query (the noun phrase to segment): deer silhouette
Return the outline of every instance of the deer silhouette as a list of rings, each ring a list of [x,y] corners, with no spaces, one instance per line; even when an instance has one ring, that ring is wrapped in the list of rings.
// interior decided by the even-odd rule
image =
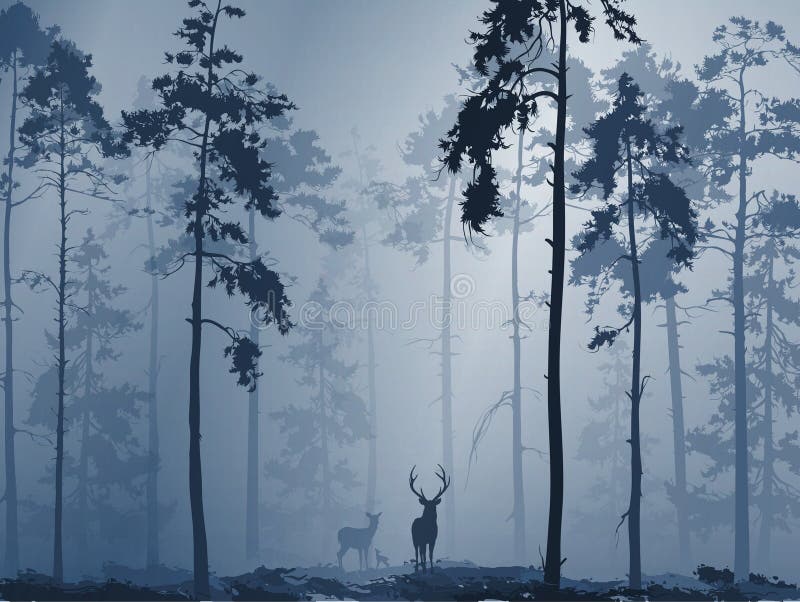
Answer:
[[[368,512],[366,514],[369,519],[369,525],[365,528],[344,527],[338,531],[337,536],[340,548],[337,554],[340,569],[342,569],[342,560],[345,553],[352,548],[357,549],[359,554],[359,570],[361,570],[363,562],[364,568],[368,568],[368,553],[370,546],[378,525],[378,520],[382,513],[372,514]]]
[[[388,561],[388,557],[382,554],[379,549],[375,548],[376,560],[376,568],[380,568],[382,563],[386,568],[391,568]]]
[[[409,485],[412,491],[418,498],[419,503],[424,506],[423,514],[412,522],[412,539],[415,551],[415,571],[418,570],[420,556],[422,561],[423,572],[426,572],[426,545],[428,552],[428,559],[432,572],[433,568],[433,552],[438,533],[436,506],[440,503],[441,497],[450,485],[450,481],[441,465],[437,465],[441,472],[434,473],[443,483],[438,492],[430,501],[426,498],[421,488],[418,492],[414,486],[417,476],[413,475],[416,466],[412,467],[409,477]]]

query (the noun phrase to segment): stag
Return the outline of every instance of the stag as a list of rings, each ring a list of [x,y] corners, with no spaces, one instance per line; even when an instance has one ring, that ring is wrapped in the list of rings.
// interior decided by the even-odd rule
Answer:
[[[418,492],[414,486],[417,476],[414,475],[415,465],[411,470],[409,477],[409,485],[412,491],[418,498],[419,503],[424,507],[423,514],[412,522],[412,539],[415,551],[415,572],[419,568],[420,556],[422,561],[423,573],[426,572],[426,545],[428,552],[428,559],[432,572],[433,568],[433,552],[438,533],[436,506],[440,503],[441,497],[451,484],[442,466],[438,465],[440,472],[434,473],[443,482],[438,493],[430,500],[426,498],[421,488]]]
[[[364,568],[368,568],[368,552],[378,525],[378,519],[382,513],[372,514],[368,512],[366,514],[369,520],[369,527],[363,528],[345,527],[339,530],[337,535],[340,548],[337,554],[340,569],[343,568],[342,561],[344,554],[351,548],[357,549],[359,554],[359,571],[364,563]]]

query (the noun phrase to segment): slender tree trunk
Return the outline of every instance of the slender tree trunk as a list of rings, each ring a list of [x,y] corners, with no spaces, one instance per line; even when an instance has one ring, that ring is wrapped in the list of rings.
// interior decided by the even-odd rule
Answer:
[[[366,511],[372,513],[375,507],[377,472],[377,419],[376,366],[374,342],[374,315],[370,309],[367,316],[367,355],[369,407],[368,405],[370,434],[368,456]],[[366,224],[363,224],[362,231],[364,262],[365,288],[368,303],[373,301],[373,294],[369,248],[369,239]],[[359,150],[357,136],[353,133],[354,154],[357,162],[359,175],[359,186],[361,190],[364,186],[363,167]]]
[[[451,479],[454,479],[452,405],[453,398],[452,387],[452,345],[451,305],[452,301],[451,290],[452,271],[451,260],[451,224],[455,195],[456,178],[451,175],[447,203],[444,216],[443,235],[443,322],[441,337],[442,395],[441,399],[442,405],[443,461],[444,467]],[[451,488],[445,499],[444,534],[445,549],[449,555],[453,555],[455,551],[455,488]]]
[[[631,402],[631,430],[630,434],[631,456],[631,486],[628,513],[629,541],[629,582],[631,589],[641,590],[641,549],[640,516],[642,465],[640,439],[640,421],[641,383],[640,367],[641,363],[641,335],[642,329],[640,276],[635,224],[635,213],[633,203],[633,169],[629,141],[626,152],[628,179],[628,228],[630,261],[632,266],[634,295],[633,306],[633,318],[634,334],[632,360],[632,372],[630,398]]]
[[[58,384],[57,407],[56,444],[55,490],[54,535],[53,579],[57,583],[63,582],[63,550],[62,543],[64,432],[65,376],[66,361],[65,344],[66,267],[68,216],[66,210],[66,188],[65,155],[66,151],[63,89],[60,98],[60,162],[59,179],[60,239],[58,255],[59,259],[58,308]]]
[[[190,362],[189,428],[190,432],[189,459],[189,483],[193,533],[193,560],[195,597],[206,600],[209,595],[208,558],[203,503],[202,476],[200,445],[201,440],[200,425],[200,361],[202,329],[202,284],[203,240],[199,214],[196,220],[194,236],[195,240],[195,261],[191,323],[192,329],[192,340]],[[203,155],[203,170],[205,160]]]
[[[561,410],[560,361],[566,238],[565,169],[564,162],[567,104],[567,27],[566,0],[560,0],[559,5],[559,45],[556,135],[553,164],[553,219],[551,281],[548,344],[547,400],[550,472],[550,491],[547,538],[544,572],[544,583],[560,588],[561,567],[563,562],[561,555],[561,540],[564,480],[562,423]]]
[[[18,513],[15,448],[13,355],[13,324],[12,311],[13,307],[10,250],[12,207],[13,176],[15,145],[17,98],[17,58],[14,50],[11,59],[12,81],[12,92],[9,137],[9,149],[7,161],[7,186],[4,219],[3,255],[4,313],[3,317],[5,333],[5,368],[3,381],[4,399],[5,502],[6,506],[5,527],[5,574],[10,577],[16,577],[19,568]]]
[[[151,275],[150,324],[149,343],[148,390],[148,464],[146,487],[147,521],[146,566],[149,570],[160,565],[159,550],[158,476],[160,461],[158,423],[157,387],[159,368],[158,346],[159,312],[159,278],[154,269]],[[152,214],[151,175],[148,167],[146,178],[148,212],[146,219],[148,242],[150,257],[154,257],[156,252]]]
[[[373,514],[375,508],[377,469],[377,410],[376,387],[376,368],[374,334],[374,316],[371,310],[367,314],[367,361],[369,406],[368,404],[370,434],[369,443],[367,481],[366,511]],[[364,267],[367,290],[367,301],[372,302],[372,286],[368,236],[366,226],[362,226],[362,234],[364,249]]]
[[[200,415],[200,367],[202,336],[202,300],[204,244],[203,213],[199,209],[194,212],[194,257],[195,263],[193,287],[191,327],[192,331],[189,383],[189,487],[193,537],[193,565],[195,598],[208,599],[210,595],[207,538],[204,513],[202,477]],[[206,114],[199,157],[200,167],[198,190],[198,199],[205,199],[207,195],[206,173],[208,154],[208,143],[211,118]],[[214,54],[214,42],[221,1],[218,1],[217,9],[210,29],[209,56]],[[213,62],[209,61],[206,79],[206,93],[210,99],[213,92]]]
[[[667,297],[666,302],[666,327],[667,331],[673,426],[673,443],[675,478],[674,501],[677,516],[678,536],[679,564],[682,569],[688,569],[691,565],[690,534],[688,516],[686,468],[686,451],[681,367],[680,362],[680,349],[678,328],[676,314],[676,306],[674,297]]]
[[[89,519],[88,500],[88,441],[90,433],[90,424],[88,412],[85,410],[81,412],[81,446],[79,458],[77,491],[78,515],[76,534],[77,564],[81,571],[90,571],[88,537],[88,523]]]
[[[772,254],[769,259],[767,292],[766,293],[767,305],[764,348],[765,352],[764,378],[763,382],[764,390],[764,435],[761,518],[759,541],[759,554],[760,568],[765,571],[769,571],[771,562],[771,538],[774,521],[773,490],[775,476],[774,465],[775,455],[773,425],[773,401],[772,397],[773,377],[772,361],[774,328],[773,301],[774,287],[773,264],[774,260]],[[770,252],[775,253],[771,248]]]
[[[518,139],[517,168],[512,237],[511,278],[512,310],[513,314],[512,326],[513,362],[512,417],[512,460],[513,482],[514,554],[515,562],[524,563],[527,555],[526,546],[525,508],[524,495],[523,472],[522,416],[521,407],[521,365],[520,302],[518,272],[518,252],[520,229],[521,194],[523,162],[524,129],[520,128]]]
[[[734,574],[736,582],[748,581],[750,571],[749,540],[748,443],[747,420],[747,394],[745,312],[743,276],[745,256],[747,193],[747,161],[745,153],[746,136],[745,103],[745,89],[741,76],[739,80],[740,94],[740,114],[739,133],[740,139],[739,174],[739,204],[736,217],[733,264],[733,283],[732,292],[734,312],[734,361],[735,403],[735,473]]]
[[[247,561],[258,561],[260,549],[259,500],[259,389],[258,383],[248,395],[247,465],[246,508],[245,545]],[[255,261],[258,256],[255,228],[255,208],[251,208],[249,215],[249,246],[250,260]],[[260,331],[251,319],[250,330],[250,338],[258,347],[259,343]]]
[[[322,497],[324,534],[322,535],[326,537],[331,527],[330,519],[331,505],[331,483],[329,449],[328,434],[328,417],[325,386],[326,384],[323,339],[323,335],[320,331],[318,340],[319,350],[319,364],[318,368],[319,388],[320,426],[320,431],[322,458],[322,476],[323,480]]]
[[[86,337],[85,360],[85,373],[83,409],[81,413],[81,442],[78,471],[78,482],[77,493],[78,501],[77,548],[80,569],[86,570],[90,568],[89,562],[88,529],[89,516],[88,499],[90,416],[87,407],[91,395],[94,389],[93,384],[93,334],[90,325]],[[88,290],[87,312],[90,317],[94,314],[94,292],[92,288],[93,271],[90,265],[87,276]]]
[[[621,455],[616,448],[612,456],[610,476],[610,489],[611,493],[610,508],[612,514],[616,514],[619,510],[619,500],[623,497],[619,491],[622,481],[622,475],[625,469]],[[625,439],[626,435],[622,417],[622,410],[619,396],[615,394],[614,404],[613,427],[613,440],[615,444],[622,443]],[[623,385],[622,378],[623,374],[619,362],[615,362],[616,380],[615,391],[620,391]],[[616,542],[614,542],[614,548],[617,548]]]

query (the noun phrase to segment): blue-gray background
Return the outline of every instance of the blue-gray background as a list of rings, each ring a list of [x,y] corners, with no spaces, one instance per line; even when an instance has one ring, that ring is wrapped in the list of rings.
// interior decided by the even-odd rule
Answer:
[[[444,95],[460,91],[452,63],[466,64],[471,54],[465,39],[485,3],[479,0],[398,1],[242,1],[248,18],[223,25],[223,36],[245,56],[245,62],[298,104],[297,125],[315,129],[347,177],[355,177],[350,131],[355,125],[384,165],[383,178],[400,182],[407,174],[396,145],[418,126],[418,114],[441,107]],[[493,565],[511,562],[511,522],[510,420],[504,415],[489,433],[465,491],[464,482],[472,428],[479,414],[509,386],[511,375],[509,330],[473,325],[459,332],[454,363],[454,420],[458,498],[457,547],[449,556]],[[431,336],[432,326],[422,319],[414,330],[383,330],[377,336],[380,448],[377,507],[384,512],[376,543],[396,563],[411,555],[409,524],[420,508],[406,487],[409,466],[433,467],[441,455],[438,358],[407,342],[417,336]],[[103,86],[100,99],[113,121],[133,102],[139,78],[164,72],[163,52],[178,47],[172,34],[187,11],[183,1],[30,0],[44,25],[59,24],[64,35],[94,57],[94,73]],[[578,434],[592,413],[586,400],[598,391],[604,376],[597,367],[608,358],[588,353],[585,344],[591,328],[583,313],[584,291],[567,290],[563,350],[570,356],[563,389],[566,444],[565,573],[585,577],[624,577],[627,560],[625,537],[615,538],[616,515],[608,514],[589,532],[577,518],[592,502],[589,487],[597,476],[597,468],[575,458]],[[225,575],[249,569],[244,557],[244,506],[247,398],[220,364],[222,340],[210,334],[203,358],[203,463],[211,570]],[[163,525],[162,556],[167,565],[191,566],[187,470],[187,387],[189,299],[185,274],[164,283],[163,374],[159,389],[162,442],[162,501],[175,505],[173,517]],[[713,50],[712,29],[732,15],[741,14],[781,22],[791,35],[800,32],[797,2],[788,0],[757,3],[745,0],[674,0],[668,3],[634,0],[628,3],[640,22],[639,31],[659,55],[679,61],[689,74],[693,65]],[[645,464],[646,477],[659,484],[671,478],[671,441],[665,335],[661,311],[652,307],[645,312],[645,371],[655,379],[643,404],[643,432],[653,439]],[[428,264],[416,268],[412,257],[382,248],[375,259],[381,299],[395,303],[402,317],[412,303],[440,294],[441,258],[436,252]],[[276,224],[263,228],[262,238],[283,269],[299,277],[291,295],[301,302],[321,275],[324,249],[294,225]],[[14,235],[15,269],[51,269],[57,229],[54,198],[47,196],[17,212]],[[509,237],[481,241],[492,253],[479,258],[457,246],[452,271],[471,277],[476,287],[465,303],[509,299]],[[661,572],[679,566],[672,508],[660,488],[645,501],[643,565],[645,572]],[[42,334],[52,315],[52,300],[19,287],[16,300],[26,311],[17,324],[17,366],[36,375],[51,359]],[[281,440],[266,411],[306,394],[295,384],[296,375],[276,360],[286,343],[272,334],[262,363],[270,391],[262,395],[263,460],[280,452]],[[142,269],[144,230],[137,226],[109,242],[114,278],[129,286],[124,305],[141,311],[146,305],[150,282]],[[544,547],[547,504],[547,461],[531,453],[525,463],[529,550]],[[718,333],[730,318],[724,309],[698,321],[682,335],[686,366],[731,350],[731,338]],[[22,436],[18,437],[20,496],[50,500],[50,488],[40,482],[53,451]],[[544,221],[521,244],[521,290],[544,290],[549,259]],[[533,319],[533,331],[523,344],[524,385],[543,392],[545,385],[546,313]],[[125,341],[123,357],[108,377],[146,385],[146,330]],[[577,53],[595,71],[613,64],[624,48],[599,27],[592,42]],[[715,408],[704,382],[686,380],[687,425],[701,424]],[[525,440],[532,447],[546,448],[544,401],[531,394],[525,402]],[[720,566],[732,562],[732,534],[726,530],[695,546],[697,559]],[[783,577],[797,581],[796,535],[778,534],[772,569]],[[724,265],[705,258],[687,280],[701,300],[712,287],[724,285]],[[48,570],[50,543],[22,541],[22,566]],[[244,327],[249,317],[241,305],[209,293],[210,310]],[[766,161],[753,178],[770,186],[791,182],[788,167]],[[771,95],[791,94],[798,80],[777,68],[762,80]],[[89,215],[76,219],[76,231],[93,224],[102,229],[103,209],[98,207]],[[309,548],[302,559],[310,563],[334,561],[329,552]],[[349,452],[351,462],[363,476],[366,466],[366,447]],[[19,414],[24,416],[29,386],[23,382],[18,393]],[[0,122],[6,129],[8,105],[0,104]],[[570,226],[576,228],[584,215],[573,211]],[[138,551],[125,550],[120,557],[137,559]],[[698,467],[690,462],[690,479],[697,479]],[[269,481],[263,482],[262,497],[271,495]],[[364,498],[362,488],[353,493],[355,504]]]

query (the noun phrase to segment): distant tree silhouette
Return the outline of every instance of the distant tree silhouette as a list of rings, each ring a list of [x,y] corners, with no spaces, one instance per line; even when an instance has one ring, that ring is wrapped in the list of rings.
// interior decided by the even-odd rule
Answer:
[[[796,389],[800,368],[800,348],[786,329],[800,325],[799,303],[788,292],[797,284],[793,266],[800,256],[797,245],[800,228],[800,207],[795,197],[774,192],[769,198],[761,197],[747,235],[750,239],[743,278],[746,312],[749,317],[745,325],[753,346],[747,358],[749,462],[753,475],[749,484],[749,498],[759,514],[758,565],[763,570],[770,569],[772,532],[777,529],[789,530],[789,518],[800,516],[800,505],[797,500],[798,490],[790,477],[800,476],[800,445],[791,427],[781,427],[776,418],[777,409],[783,410],[788,418],[797,413]],[[689,431],[690,450],[711,459],[703,474],[712,484],[720,476],[735,469],[735,457],[732,453],[735,418],[735,365],[729,355],[698,365],[698,372],[709,379],[709,390],[720,404],[707,424]],[[733,525],[734,513],[718,509],[721,504],[731,508],[732,495],[726,491],[704,487],[696,492],[699,518],[704,524],[698,526],[704,535],[712,527]]]
[[[587,484],[588,488],[576,516],[570,526],[571,532],[597,541],[597,546],[592,548],[593,570],[618,570],[617,555],[626,552],[619,546],[618,517],[626,511],[627,504],[625,483],[629,478],[629,454],[627,441],[630,435],[630,414],[627,410],[630,368],[629,358],[631,350],[625,339],[618,339],[604,354],[604,359],[597,367],[597,372],[603,375],[601,387],[588,400],[592,415],[580,432],[575,457],[592,466],[592,477]],[[658,476],[651,471],[643,473],[642,482],[643,497],[649,501],[642,509],[642,521],[647,541],[656,538],[661,542],[674,535],[674,521],[669,508],[659,503],[662,498],[657,495],[663,491],[663,485]],[[659,436],[642,433],[641,442],[643,464],[651,464],[650,458],[657,458],[662,441]],[[649,399],[655,397],[652,393],[643,397]],[[647,258],[642,258],[642,265],[647,265]]]
[[[66,450],[76,449],[75,453],[65,452],[64,478],[73,484],[74,493],[66,497],[65,512],[69,518],[65,531],[75,544],[71,564],[81,571],[97,570],[97,556],[89,553],[98,547],[98,538],[112,541],[128,536],[130,523],[141,511],[140,489],[147,470],[147,461],[134,434],[134,427],[146,395],[127,383],[111,386],[103,376],[103,367],[119,358],[118,342],[140,328],[130,311],[117,307],[126,288],[114,284],[107,278],[110,268],[104,244],[90,229],[70,256],[73,309],[64,336],[71,358],[65,374],[65,389],[72,400],[65,414],[70,433],[75,433],[72,446],[67,441]],[[28,420],[30,424],[53,430],[52,389],[56,376],[52,368],[43,373],[35,388],[36,392]],[[49,346],[58,349],[58,338],[48,335]],[[133,502],[120,507],[120,498]]]
[[[302,516],[307,529],[310,523],[319,526],[319,549],[333,558],[333,549],[326,544],[335,542],[333,535],[341,524],[349,507],[346,494],[359,483],[345,456],[336,457],[335,449],[353,445],[369,436],[369,422],[364,401],[353,389],[352,381],[357,366],[341,359],[342,346],[351,333],[335,323],[329,312],[334,300],[326,283],[321,278],[307,301],[307,323],[297,329],[303,341],[290,347],[281,360],[300,369],[299,384],[311,391],[308,403],[291,403],[284,408],[269,414],[280,424],[281,432],[288,437],[279,458],[268,462],[266,474],[284,485],[280,496],[290,513]]]
[[[683,126],[681,141],[696,160],[682,164],[676,176],[680,178],[680,184],[698,205],[707,206],[720,199],[724,193],[705,176],[702,159],[708,152],[707,133],[724,125],[728,112],[718,110],[726,101],[721,94],[708,91],[702,94],[697,85],[681,76],[679,66],[668,59],[658,60],[650,44],[644,43],[632,50],[626,51],[621,61],[601,73],[609,88],[615,86],[622,73],[627,73],[640,85],[644,84],[649,114],[659,121],[679,123]],[[682,373],[680,356],[678,311],[682,322],[703,311],[709,311],[709,307],[681,304],[676,299],[687,292],[683,284],[675,282],[671,265],[656,245],[644,252],[650,259],[648,268],[643,274],[644,300],[664,300],[668,350],[673,428],[673,460],[675,472],[674,482],[667,484],[668,496],[676,508],[677,521],[678,551],[682,566],[687,570],[695,566],[691,564],[688,486],[686,472],[686,452]],[[701,244],[698,253],[705,249]]]
[[[367,512],[374,513],[376,501],[377,484],[378,432],[377,421],[378,411],[377,360],[375,346],[375,303],[379,285],[373,274],[373,258],[374,249],[386,235],[390,220],[385,208],[381,208],[374,198],[368,194],[369,184],[378,180],[381,166],[375,154],[375,147],[368,144],[365,148],[359,130],[355,127],[351,129],[352,148],[340,156],[355,159],[356,175],[342,182],[348,191],[348,218],[353,225],[359,240],[347,248],[346,252],[340,251],[331,258],[340,263],[345,263],[356,272],[353,276],[354,282],[363,295],[361,307],[366,316],[366,333],[367,351],[366,355],[368,410],[370,425],[370,434],[368,445],[367,478],[365,508]]]
[[[3,372],[4,410],[5,522],[5,542],[4,567],[6,575],[15,576],[19,568],[19,539],[17,482],[16,477],[14,403],[14,346],[13,342],[14,304],[12,290],[13,282],[11,260],[12,209],[40,195],[42,189],[41,185],[19,196],[20,185],[15,178],[14,168],[26,166],[16,155],[17,147],[17,120],[20,82],[28,71],[42,65],[46,60],[53,37],[57,34],[58,29],[54,27],[44,29],[40,28],[38,15],[22,2],[18,2],[0,12],[0,70],[10,75],[11,83],[9,145],[5,163],[5,172],[0,177],[0,190],[4,203],[3,256],[3,317],[5,336],[5,363]]]
[[[272,166],[260,156],[265,143],[259,128],[294,107],[286,98],[260,86],[258,76],[240,69],[243,56],[218,41],[219,18],[244,18],[243,9],[219,2],[211,7],[200,0],[189,0],[189,6],[195,13],[185,19],[175,35],[186,43],[186,49],[166,56],[167,63],[178,65],[177,72],[157,77],[152,83],[161,108],[123,112],[127,140],[157,151],[173,141],[192,149],[197,167],[196,190],[184,207],[186,230],[193,243],[192,248],[178,256],[171,272],[179,270],[187,260],[194,263],[191,324],[192,336],[189,372],[190,488],[194,551],[194,596],[209,596],[208,554],[203,503],[200,445],[200,363],[203,325],[212,325],[231,338],[223,353],[232,360],[231,372],[238,376],[238,384],[252,389],[259,374],[257,360],[261,351],[249,337],[202,314],[203,268],[207,264],[214,276],[206,283],[212,288],[222,286],[228,295],[241,294],[249,307],[259,307],[258,317],[265,324],[275,323],[280,333],[286,333],[292,325],[286,312],[289,302],[279,275],[260,259],[243,261],[229,254],[209,250],[209,242],[221,241],[244,248],[249,242],[245,229],[230,213],[239,203],[246,212],[254,209],[265,218],[274,219],[280,215],[276,193],[271,184]]]
[[[20,140],[28,150],[28,161],[35,165],[45,187],[57,190],[60,237],[58,245],[58,277],[54,279],[44,274],[28,272],[25,276],[31,284],[49,285],[57,296],[58,349],[57,356],[58,386],[57,400],[54,547],[53,577],[56,582],[63,581],[63,555],[62,544],[65,378],[68,361],[66,351],[67,310],[73,305],[74,283],[67,279],[67,266],[71,249],[68,237],[68,225],[75,216],[83,212],[79,209],[68,209],[68,195],[82,194],[97,198],[108,198],[110,183],[119,179],[107,175],[96,159],[124,155],[127,150],[114,134],[95,98],[101,86],[89,72],[93,58],[81,52],[70,42],[60,40],[52,43],[46,62],[29,79],[20,96],[29,113],[19,130]]]
[[[377,418],[377,399],[375,337],[374,313],[368,310],[367,319],[367,348],[368,396],[368,414],[370,423],[367,478],[367,489],[365,507],[367,512],[374,513],[377,487],[377,443],[378,439]],[[363,274],[361,280],[361,287],[365,294],[366,304],[372,304],[375,300],[377,284],[373,278],[370,257],[370,249],[374,241],[369,230],[372,225],[370,219],[362,214],[360,235],[362,242]],[[358,174],[359,193],[363,193],[367,181],[372,181],[376,177],[375,169],[370,169],[371,164],[366,161],[359,144],[360,140],[357,130],[353,129],[351,133],[353,140],[353,152],[357,162]],[[376,548],[376,563],[379,562],[379,555]]]
[[[542,207],[523,198],[522,189],[523,182],[534,185],[542,185],[546,180],[547,163],[545,159],[537,160],[534,156],[533,163],[538,164],[535,173],[525,176],[526,164],[523,157],[525,130],[520,128],[517,143],[517,162],[515,174],[510,178],[511,190],[501,196],[501,205],[504,215],[508,220],[498,220],[496,230],[500,233],[510,230],[512,239],[511,254],[511,336],[513,355],[512,389],[502,392],[498,401],[491,404],[480,416],[473,430],[472,445],[470,450],[469,467],[477,457],[478,446],[487,433],[497,411],[504,406],[510,407],[512,415],[512,470],[513,504],[511,515],[513,519],[513,547],[515,561],[523,563],[527,558],[526,530],[523,467],[523,454],[526,449],[533,450],[522,442],[522,341],[531,327],[522,318],[522,303],[527,302],[538,302],[532,290],[525,297],[520,293],[519,274],[519,244],[522,233],[533,230],[535,220],[548,216],[549,204]]]
[[[340,249],[352,242],[353,234],[345,217],[345,202],[328,199],[326,195],[342,171],[332,163],[330,155],[320,145],[316,131],[297,129],[290,118],[282,115],[271,123],[279,132],[268,140],[261,152],[262,158],[273,166],[273,186],[278,197],[277,206],[285,216],[295,220],[313,232],[321,242],[333,249]],[[259,387],[248,392],[248,448],[245,526],[245,551],[248,559],[257,559],[260,551],[259,494]],[[248,232],[249,260],[254,261],[259,258],[254,207],[249,210]],[[250,338],[258,346],[260,339],[259,328],[251,321]]]
[[[751,332],[763,335],[762,344],[754,346],[751,372],[762,394],[763,410],[760,427],[756,431],[756,439],[762,442],[760,481],[754,483],[758,489],[754,500],[760,511],[758,550],[759,565],[762,570],[770,570],[772,533],[774,529],[788,530],[788,516],[800,517],[800,490],[790,482],[786,475],[800,476],[800,443],[797,430],[785,432],[778,438],[775,432],[777,409],[782,409],[788,417],[798,414],[796,388],[800,380],[800,344],[787,333],[787,328],[800,326],[800,303],[788,293],[797,285],[793,267],[800,257],[797,240],[800,235],[800,206],[795,196],[782,195],[774,191],[770,199],[762,205],[760,223],[764,230],[765,237],[747,256],[748,269],[744,287],[749,297],[748,316],[756,312],[764,316],[763,330],[758,323],[752,325]]]
[[[581,429],[576,457],[603,468],[603,473],[595,480],[590,489],[592,500],[603,505],[610,515],[620,516],[620,501],[624,495],[624,488],[623,484],[628,476],[628,459],[625,448],[625,442],[629,434],[630,422],[626,415],[624,402],[628,388],[627,378],[629,367],[623,356],[631,351],[623,339],[610,348],[608,359],[598,366],[598,370],[607,376],[603,379],[603,389],[596,395],[589,398],[589,405],[596,415]]]
[[[640,263],[644,266],[643,244],[637,241],[637,217],[653,220],[658,236],[670,242],[662,253],[676,265],[690,267],[697,235],[695,219],[697,215],[683,189],[671,180],[668,173],[670,167],[687,161],[686,148],[679,142],[681,127],[654,123],[646,113],[643,93],[627,74],[621,74],[611,110],[585,129],[592,147],[591,155],[576,173],[576,190],[585,192],[595,185],[601,188],[605,206],[592,211],[591,219],[578,239],[577,250],[586,255],[596,252],[600,255],[585,262],[578,260],[573,264],[573,281],[578,284],[587,283],[593,289],[587,302],[587,310],[592,313],[612,278],[624,280],[629,264],[631,279],[622,290],[625,300],[618,311],[628,319],[622,327],[597,327],[588,348],[595,350],[606,344],[611,345],[619,334],[633,326],[633,342],[631,387],[628,393],[631,404],[631,480],[630,503],[620,522],[628,519],[630,564],[629,576],[630,588],[641,589],[641,548],[640,516],[642,465],[641,456],[640,405],[647,378],[641,376],[641,345],[643,292]],[[621,172],[627,175],[624,201],[617,201],[613,196],[620,182],[617,175]],[[627,221],[627,242],[619,243],[614,233],[623,218]]]
[[[713,39],[719,49],[717,53],[704,58],[697,71],[698,77],[712,94],[725,96],[725,103],[716,110],[727,113],[728,119],[724,126],[709,132],[711,172],[720,186],[734,181],[738,189],[733,196],[736,208],[734,221],[718,224],[710,223],[706,236],[731,264],[730,290],[718,295],[717,299],[730,303],[733,309],[735,408],[735,474],[734,573],[736,582],[748,580],[750,572],[748,477],[748,456],[746,338],[746,321],[744,275],[749,229],[753,214],[750,210],[761,193],[748,191],[748,181],[755,162],[767,155],[793,159],[798,149],[797,137],[798,133],[797,99],[770,99],[749,84],[754,73],[771,62],[788,61],[796,70],[800,64],[800,52],[786,40],[784,27],[771,21],[763,24],[743,17],[734,17],[714,30]]]
[[[429,261],[432,246],[441,243],[443,263],[442,282],[441,325],[439,336],[429,339],[419,339],[415,341],[432,346],[438,342],[440,346],[438,353],[441,358],[441,395],[439,400],[442,406],[442,463],[450,478],[457,478],[453,462],[453,399],[452,366],[454,353],[452,347],[453,339],[451,314],[452,306],[452,243],[462,241],[461,236],[453,233],[452,220],[457,198],[458,175],[451,175],[447,178],[439,178],[437,172],[436,141],[445,134],[447,126],[454,120],[458,106],[456,97],[450,95],[445,98],[445,105],[439,113],[431,110],[420,117],[420,128],[407,137],[401,150],[405,163],[422,172],[410,177],[400,186],[385,182],[372,183],[369,190],[381,207],[387,207],[397,215],[395,227],[384,240],[385,244],[414,255],[419,265]],[[455,553],[455,488],[444,501],[444,546],[447,553]]]
[[[521,302],[533,302],[540,305],[547,300],[531,291],[525,296],[520,295],[519,243],[522,234],[533,229],[534,221],[550,214],[551,203],[537,204],[524,199],[521,191],[523,183],[534,188],[548,183],[547,177],[550,172],[549,156],[554,152],[547,144],[553,134],[543,128],[528,136],[527,146],[525,140],[526,128],[520,128],[518,132],[516,173],[510,178],[505,178],[502,171],[498,171],[498,183],[509,179],[513,190],[501,195],[501,210],[505,219],[495,219],[494,229],[499,235],[510,231],[512,239],[511,266],[512,332],[511,337],[513,353],[513,382],[511,390],[502,392],[499,400],[481,414],[473,431],[473,444],[470,457],[477,459],[477,446],[487,432],[495,414],[500,407],[507,405],[512,409],[512,450],[514,542],[514,554],[517,562],[524,563],[527,558],[523,472],[523,454],[524,450],[539,451],[522,443],[522,363],[521,342],[530,326],[521,319]],[[600,103],[594,100],[592,86],[588,85],[572,96],[572,122],[565,134],[565,142],[568,150],[575,150],[583,135],[582,126],[590,122],[602,107]],[[567,66],[573,75],[588,82],[594,78],[592,73],[580,60],[570,59]],[[522,149],[533,152],[528,161],[524,160]],[[566,158],[567,163],[572,164],[572,159]]]
[[[526,230],[532,230],[534,221],[547,215],[549,211],[549,203],[542,207],[522,199],[522,183],[525,178],[523,154],[525,129],[520,127],[517,145],[517,167],[514,179],[514,191],[508,198],[510,205],[508,213],[512,221],[511,229],[512,239],[511,274],[512,323],[512,339],[514,372],[511,394],[512,424],[512,454],[513,488],[514,545],[515,559],[519,562],[524,562],[527,557],[523,471],[523,454],[525,447],[522,438],[522,386],[521,351],[522,329],[530,329],[529,325],[525,324],[521,316],[521,304],[525,298],[521,295],[519,287],[519,248],[520,234]],[[529,184],[542,185],[546,180],[546,163],[539,160],[537,172],[527,178]]]
[[[161,275],[169,271],[169,263],[176,257],[158,244],[156,237],[156,225],[165,228],[175,228],[182,218],[181,211],[186,195],[181,184],[185,178],[180,171],[165,164],[156,154],[138,153],[129,162],[125,194],[127,202],[120,212],[120,216],[108,225],[108,235],[113,235],[119,228],[130,229],[134,218],[145,220],[147,258],[144,264],[145,271],[150,275],[150,294],[147,310],[149,314],[147,374],[147,447],[148,467],[145,487],[146,503],[146,538],[145,567],[151,569],[160,565],[160,548],[159,543],[162,515],[166,508],[159,503],[158,479],[161,466],[158,409],[158,387],[161,362],[159,333],[161,308]],[[138,83],[136,97],[133,104],[133,109],[153,109],[155,96],[150,80],[142,76]],[[188,238],[185,250],[189,249]]]
[[[523,4],[495,0],[479,19],[485,27],[484,32],[471,32],[470,41],[475,45],[474,66],[478,73],[487,78],[485,86],[468,96],[447,136],[441,142],[445,165],[452,174],[462,171],[465,156],[472,167],[472,181],[467,185],[462,211],[462,222],[473,231],[483,233],[486,222],[501,215],[496,170],[492,163],[493,153],[504,146],[504,136],[511,127],[527,128],[538,109],[541,99],[548,98],[556,103],[556,120],[553,162],[553,224],[549,335],[548,350],[548,421],[550,472],[550,503],[544,582],[559,588],[562,563],[561,542],[564,479],[563,472],[563,441],[561,421],[560,350],[566,234],[565,159],[568,90],[567,78],[568,26],[573,25],[581,43],[589,42],[595,18],[582,3],[557,0],[542,3],[538,0],[526,0]],[[616,38],[638,43],[634,17],[620,8],[620,0],[601,0],[600,12]],[[545,66],[540,59],[546,47],[558,47],[558,57],[554,64]],[[536,80],[556,85],[556,90],[534,88]]]

